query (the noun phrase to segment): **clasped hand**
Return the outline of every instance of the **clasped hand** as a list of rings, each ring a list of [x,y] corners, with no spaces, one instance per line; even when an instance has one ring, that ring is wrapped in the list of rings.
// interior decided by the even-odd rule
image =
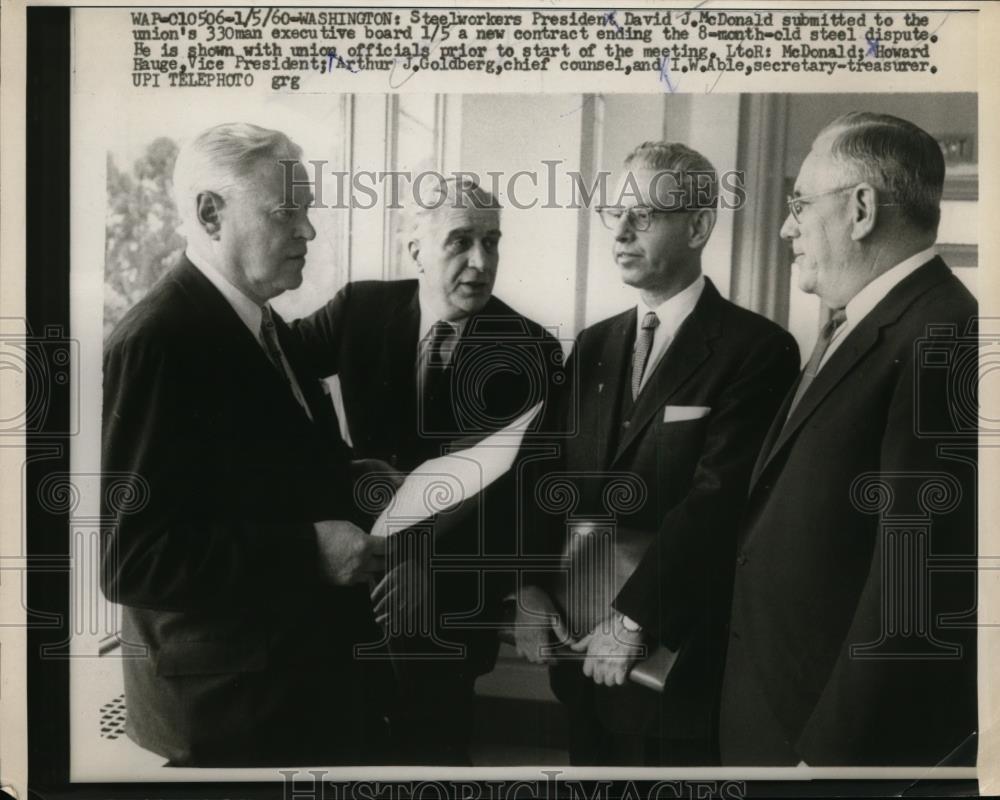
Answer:
[[[370,535],[349,521],[341,520],[327,520],[314,523],[321,573],[328,582],[340,586],[366,582],[385,571],[386,540]]]
[[[610,618],[600,621],[591,632],[570,646],[573,651],[586,653],[582,674],[593,679],[596,684],[610,686],[623,685],[630,669],[645,653],[642,631],[629,631],[624,627],[622,615],[614,611]]]
[[[527,586],[520,589],[515,620],[515,643],[518,654],[535,664],[547,664],[553,661],[550,651],[553,646],[568,644],[573,651],[585,654],[582,670],[585,676],[590,677],[598,684],[609,686],[623,685],[630,669],[645,653],[642,631],[630,632],[624,626],[622,614],[615,612],[599,623],[592,631],[578,641],[573,641],[558,612],[547,593],[537,587]]]

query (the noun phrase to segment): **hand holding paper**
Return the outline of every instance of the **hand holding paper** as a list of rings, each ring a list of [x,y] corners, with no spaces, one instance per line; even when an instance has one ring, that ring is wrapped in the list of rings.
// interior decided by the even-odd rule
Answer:
[[[386,542],[367,535],[352,522],[341,520],[325,520],[314,523],[316,538],[322,573],[329,582],[341,586],[365,582],[373,575],[384,572]]]

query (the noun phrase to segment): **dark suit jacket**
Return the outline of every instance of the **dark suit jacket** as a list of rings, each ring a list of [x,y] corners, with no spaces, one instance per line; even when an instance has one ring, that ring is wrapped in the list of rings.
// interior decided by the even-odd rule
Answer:
[[[461,439],[480,437],[498,430],[545,397],[562,362],[562,354],[554,337],[495,297],[467,323],[455,354],[457,426],[453,432],[427,428],[421,417],[417,394],[417,360],[420,314],[417,280],[349,282],[330,302],[310,316],[291,324],[313,371],[323,377],[339,375],[346,416],[356,458],[380,458],[407,472]]]
[[[351,517],[348,451],[337,432],[330,404],[316,380],[299,380],[316,421],[310,421],[253,336],[219,292],[186,258],[132,308],[108,339],[104,355],[103,471],[134,473],[136,490],[149,497],[143,508],[132,514],[115,513],[112,498],[104,498],[111,526],[101,583],[109,599],[123,605],[122,634],[126,656],[123,662],[129,736],[180,766],[353,762],[363,759],[365,701],[352,644],[377,639],[365,588],[333,588],[320,579],[312,521]],[[278,322],[286,356],[299,375],[306,374],[285,326]]]
[[[663,695],[661,720],[653,712],[657,706],[648,690],[632,686],[597,690],[598,712],[612,729],[673,738],[706,738],[713,735],[735,544],[736,518],[742,506],[754,460],[769,423],[799,368],[798,350],[793,338],[777,325],[722,298],[710,281],[629,412],[631,360],[636,331],[636,310],[631,309],[582,331],[570,360],[570,409],[579,409],[578,429],[566,441],[561,468],[576,485],[580,500],[573,516],[612,515],[618,526],[656,532],[636,571],[613,600],[614,607],[642,624],[652,640],[682,651]],[[711,409],[703,418],[664,422],[666,406],[702,406]],[[641,484],[638,502],[630,502],[625,492],[616,503],[611,484],[623,475]],[[566,516],[557,514],[550,518],[559,534],[564,536]],[[566,666],[567,673],[580,672],[579,663]],[[554,676],[554,687],[559,689],[561,667]]]
[[[292,329],[316,376],[339,375],[346,417],[356,458],[379,458],[407,472],[424,461],[501,429],[540,401],[544,401],[562,378],[562,350],[553,336],[494,297],[467,322],[454,354],[452,395],[456,426],[451,431],[425,424],[417,394],[417,361],[420,314],[417,280],[350,282],[326,305],[307,318],[292,323]],[[436,540],[435,551],[452,555],[508,555],[515,550],[515,496],[519,491],[514,470],[472,501],[437,519],[438,527],[449,529]],[[438,594],[440,610],[469,611],[475,607],[478,577],[471,572],[465,576],[455,573],[448,580],[459,607],[449,608],[450,599]],[[488,574],[484,587],[483,612],[492,615],[500,598],[511,588],[510,568]],[[479,671],[491,668],[496,650],[496,631],[486,630],[471,638]]]
[[[977,309],[974,299],[938,257],[904,279],[848,335],[814,380],[783,429],[788,400],[776,419],[755,470],[736,574],[731,638],[724,690],[722,743],[724,763],[847,765],[938,764],[966,745],[959,762],[975,756],[969,740],[976,726],[975,580],[969,563],[976,553],[976,343],[964,338]],[[940,561],[932,571],[921,559],[928,555]],[[973,422],[962,435],[962,413]]]

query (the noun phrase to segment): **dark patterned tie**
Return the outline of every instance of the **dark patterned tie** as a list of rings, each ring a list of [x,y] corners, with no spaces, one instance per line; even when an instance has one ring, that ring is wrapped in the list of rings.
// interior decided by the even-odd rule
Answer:
[[[286,382],[289,381],[283,363],[272,311],[269,305],[263,305],[262,312],[260,334],[261,341],[264,345],[266,354],[274,367]]]
[[[290,374],[283,358],[273,317],[273,312],[269,305],[263,305],[262,310],[260,338],[264,346],[267,357],[286,384],[296,400],[312,420],[312,415],[304,396],[296,382]]]
[[[440,319],[431,328],[423,354],[420,373],[422,402],[421,419],[422,432],[433,433],[451,433],[454,426],[451,410],[451,376],[453,371],[451,362],[457,333],[453,325]]]
[[[632,365],[631,390],[633,401],[637,398],[641,387],[642,379],[652,345],[655,331],[659,324],[659,320],[656,314],[651,311],[644,316],[641,328],[637,336]]]
[[[821,329],[810,358],[804,369],[788,412],[789,418],[800,400],[815,378],[819,371],[824,356],[837,330],[846,320],[846,313],[844,309],[839,309],[834,311],[831,317]]]

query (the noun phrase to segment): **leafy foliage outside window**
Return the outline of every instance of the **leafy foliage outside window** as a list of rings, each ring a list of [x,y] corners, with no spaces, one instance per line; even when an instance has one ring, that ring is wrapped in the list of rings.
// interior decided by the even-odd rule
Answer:
[[[170,138],[160,137],[150,143],[130,169],[119,169],[111,152],[107,157],[107,186],[108,200],[106,224],[104,311],[104,337],[109,334],[125,314],[177,260],[184,250],[185,243],[178,231],[179,218],[171,193],[171,178],[179,146]]]

